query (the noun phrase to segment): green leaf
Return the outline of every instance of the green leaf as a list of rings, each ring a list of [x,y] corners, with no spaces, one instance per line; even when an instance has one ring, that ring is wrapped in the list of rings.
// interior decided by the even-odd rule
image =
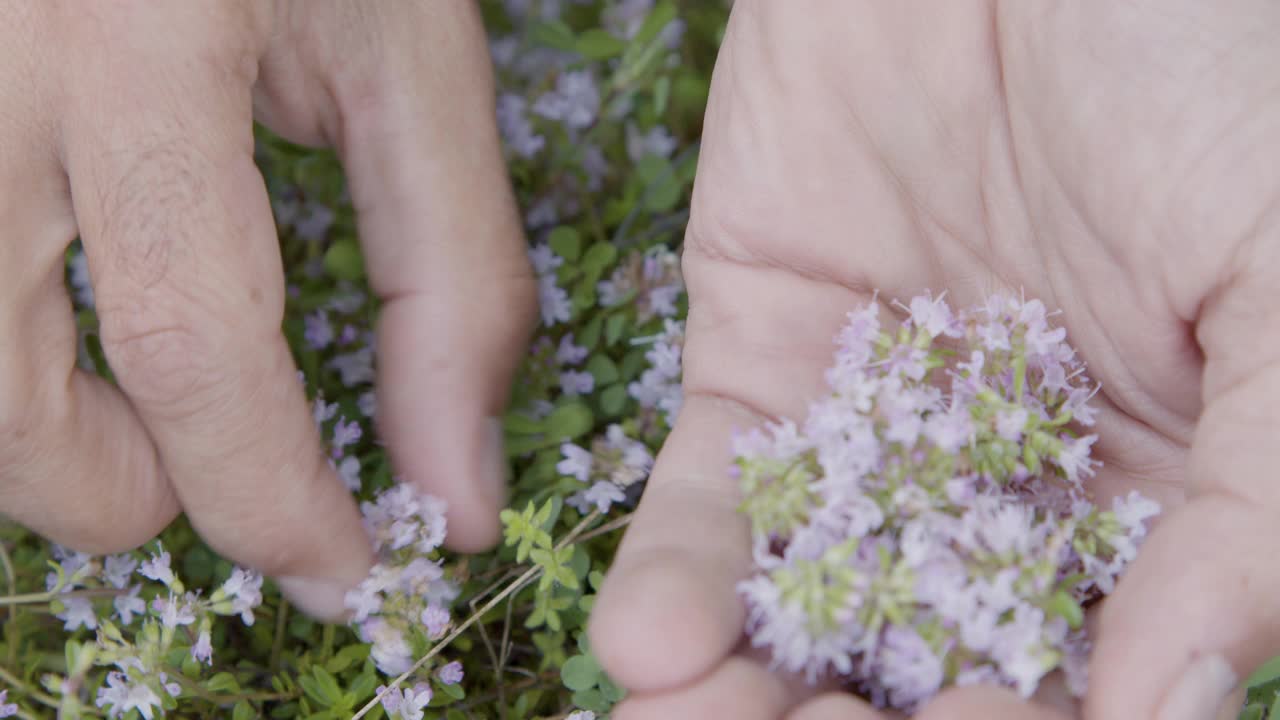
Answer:
[[[454,684],[452,685],[441,685],[439,686],[442,693],[455,701],[465,699],[466,695],[465,690],[461,684]]]
[[[600,393],[600,405],[603,412],[608,418],[615,418],[622,415],[630,396],[629,396],[626,385],[619,383],[607,387]]]
[[[664,75],[655,82],[653,89],[653,97],[654,113],[659,116],[663,115],[666,110],[671,88],[671,81],[669,76]]]
[[[567,660],[561,668],[561,678],[567,688],[574,691],[580,691],[590,689],[595,687],[601,675],[601,669],[597,662],[590,655],[575,655]]]
[[[574,338],[575,344],[590,350],[594,349],[600,338],[603,325],[603,316],[596,314],[581,328],[580,332],[576,333]]]
[[[626,314],[621,312],[611,315],[606,323],[605,330],[605,339],[606,345],[611,346],[617,343],[627,328],[628,322],[628,318]]]
[[[364,702],[371,698],[379,681],[378,677],[372,670],[371,665],[350,684],[349,692],[356,697],[359,701]]]
[[[573,53],[576,49],[576,42],[574,34],[571,28],[563,22],[558,20],[534,22],[528,27],[529,39],[538,45]]]
[[[626,696],[626,691],[622,688],[614,683],[603,671],[598,682],[598,687],[607,702],[614,703],[620,702]]]
[[[617,248],[611,243],[600,242],[590,246],[582,257],[581,266],[586,278],[593,282],[598,281],[608,267],[617,259],[618,253]]]
[[[241,691],[240,685],[234,677],[229,672],[219,672],[208,679],[205,683],[206,689],[214,693],[218,693],[235,694]]]
[[[576,47],[578,52],[589,60],[605,60],[621,54],[626,47],[626,43],[603,29],[594,28],[586,31],[577,38]]]
[[[252,706],[247,700],[240,700],[235,705],[233,709],[232,720],[253,720],[259,716]]]
[[[535,418],[520,412],[509,412],[504,417],[503,421],[504,431],[508,433],[527,435],[541,433],[543,430],[543,420]]]
[[[1079,629],[1083,622],[1083,611],[1077,601],[1064,591],[1058,590],[1049,601],[1049,612],[1066,620],[1071,629]]]
[[[341,240],[332,244],[325,253],[323,262],[326,270],[330,275],[336,278],[353,282],[358,282],[364,278],[364,262],[359,246],[354,240]]]
[[[338,651],[325,665],[325,669],[332,673],[340,673],[352,665],[361,663],[368,657],[370,648],[364,644],[356,644],[347,646]]]
[[[605,354],[596,354],[591,357],[584,368],[593,376],[597,387],[614,383],[619,379],[619,371],[616,364]]]
[[[1263,705],[1254,703],[1247,706],[1240,714],[1238,720],[1263,720],[1265,709]]]
[[[336,704],[342,699],[343,693],[335,678],[320,666],[313,666],[311,675],[304,675],[299,677],[299,682],[306,694],[322,707],[330,707]]]
[[[581,255],[581,238],[579,232],[574,228],[567,226],[559,226],[550,231],[548,238],[548,244],[553,251],[569,263],[577,261]]]
[[[606,713],[611,709],[612,704],[608,702],[600,691],[593,688],[575,692],[572,696],[571,700],[574,705],[584,710],[588,710],[597,713]]]
[[[582,436],[589,432],[594,427],[594,418],[592,412],[587,406],[580,403],[571,403],[558,408],[547,417],[544,425],[547,436],[555,443],[573,440]]]
[[[644,44],[655,38],[677,15],[677,8],[674,0],[664,0],[655,5],[638,32],[632,39],[633,44]]]
[[[1280,655],[1268,661],[1255,671],[1248,679],[1246,685],[1250,687],[1262,684],[1278,678],[1280,678]]]

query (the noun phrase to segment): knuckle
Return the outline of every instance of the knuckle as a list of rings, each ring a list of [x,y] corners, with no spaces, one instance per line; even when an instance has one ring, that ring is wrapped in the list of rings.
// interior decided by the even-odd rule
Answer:
[[[150,313],[113,312],[102,316],[100,336],[104,353],[122,389],[135,401],[146,407],[147,411],[180,416],[194,414],[213,401],[225,378],[211,360],[215,355],[218,343],[208,336],[192,329],[190,324],[168,320]]]

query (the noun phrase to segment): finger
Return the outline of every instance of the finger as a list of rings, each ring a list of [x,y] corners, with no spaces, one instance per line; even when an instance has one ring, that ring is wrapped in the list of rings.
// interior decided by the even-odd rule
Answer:
[[[141,423],[123,396],[106,382],[76,368],[77,335],[63,281],[65,248],[76,233],[63,171],[51,154],[34,151],[9,155],[0,167],[0,267],[8,274],[0,284],[0,506],[9,517],[52,540],[72,548],[93,553],[118,552],[145,542],[171,521],[177,512],[176,500],[161,469],[155,448]],[[27,136],[31,148],[50,148],[50,138],[39,133]],[[68,501],[77,498],[94,498],[94,502]],[[17,135],[17,128],[0,127]]]
[[[758,426],[767,418],[802,417],[807,401],[818,396],[836,332],[846,312],[858,303],[852,292],[842,287],[812,281],[780,269],[769,269],[746,262],[708,259],[695,245],[686,245],[684,265],[691,301],[684,355],[686,403],[658,458],[639,507],[592,612],[591,645],[612,677],[629,689],[646,692],[679,687],[708,672],[739,643],[746,615],[735,585],[752,571],[747,518],[737,511],[738,487],[728,474],[731,434]]]
[[[150,432],[192,524],[214,549],[231,559],[276,576],[304,610],[328,618],[342,613],[342,591],[362,578],[370,565],[370,548],[353,501],[326,462],[287,346],[280,330],[283,313],[282,271],[267,194],[252,159],[251,72],[259,26],[251,5],[221,4],[214,6],[131,6],[78,25],[82,47],[114,46],[111,64],[78,63],[78,71],[64,80],[74,104],[63,131],[72,192],[90,265],[99,272],[95,290],[104,350],[118,380]]]
[[[616,720],[666,720],[672,718],[733,718],[737,720],[779,720],[793,703],[791,695],[782,680],[757,662],[741,657],[733,657],[721,664],[715,671],[692,686],[671,692],[648,696],[642,694],[631,696],[613,710],[610,716]]]
[[[323,61],[342,122],[336,143],[349,176],[372,287],[384,302],[379,322],[378,425],[400,475],[449,501],[449,546],[461,551],[480,551],[499,539],[498,512],[506,501],[506,465],[499,420],[508,398],[513,373],[524,352],[536,309],[536,289],[498,138],[489,52],[475,3],[428,3],[334,7],[348,40],[365,46]]]
[[[1271,257],[1244,257],[1232,284],[1203,305],[1196,334],[1205,355],[1204,390],[1205,408],[1199,419],[1187,467],[1188,503],[1164,515],[1102,611],[1085,707],[1087,718],[1150,717],[1168,720],[1214,717],[1245,675],[1280,650],[1280,608],[1274,601],[1280,591],[1280,573],[1274,561],[1275,548],[1280,546],[1280,526],[1275,521],[1280,491],[1274,480],[1277,456],[1275,442],[1280,424],[1280,324],[1269,310],[1277,302],[1274,249],[1260,245]]]
[[[1280,580],[1274,569],[1274,549],[1280,542],[1273,513],[1231,497],[1201,496],[1162,519],[1102,612],[1094,655],[1090,667],[1090,688],[1085,705],[1087,718],[1108,718],[1132,711],[1131,716],[1169,720],[1213,718],[1237,687],[1243,676],[1280,649],[1280,615],[1274,603]]]
[[[918,720],[1069,720],[1075,715],[1064,710],[1028,702],[1009,689],[987,686],[974,686],[946,690],[914,716]]]
[[[826,693],[806,703],[787,715],[787,720],[885,720],[891,716],[878,713],[863,701],[844,693]]]

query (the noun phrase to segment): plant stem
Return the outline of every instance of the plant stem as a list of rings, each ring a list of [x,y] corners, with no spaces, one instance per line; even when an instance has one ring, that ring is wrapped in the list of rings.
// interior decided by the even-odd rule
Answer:
[[[287,628],[287,619],[289,612],[289,601],[282,597],[279,607],[269,662],[269,668],[274,672],[278,669],[283,648],[284,639],[284,635]]]
[[[20,694],[33,699],[42,704],[57,709],[61,703],[58,699],[39,690],[26,683],[3,667],[0,667],[0,679],[10,687]]]

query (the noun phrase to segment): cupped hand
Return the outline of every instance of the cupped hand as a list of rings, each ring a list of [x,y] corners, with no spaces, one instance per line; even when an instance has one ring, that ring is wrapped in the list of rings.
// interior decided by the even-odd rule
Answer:
[[[0,5],[0,509],[54,541],[92,552],[118,551],[145,542],[183,510],[212,547],[234,560],[273,575],[304,609],[326,618],[339,614],[343,589],[365,576],[372,554],[353,501],[328,465],[281,329],[284,295],[281,260],[268,196],[253,159],[254,116],[292,141],[335,146],[345,163],[373,287],[384,302],[379,329],[379,424],[399,472],[451,501],[450,538],[456,549],[476,549],[496,541],[504,487],[497,421],[534,307],[534,287],[497,139],[488,49],[473,3],[365,3],[231,0],[214,3],[14,1]],[[64,250],[78,234],[85,247],[101,324],[101,341],[119,387],[75,369],[76,334],[62,279]]]
[[[594,612],[592,645],[613,677],[632,692],[616,718],[877,718],[861,702],[817,692],[768,672],[768,661],[743,642],[744,610],[733,585],[750,571],[748,530],[727,472],[729,433],[778,417],[799,418],[818,393],[846,312],[880,292],[880,301],[945,290],[953,306],[969,306],[995,290],[1042,298],[1099,381],[1096,456],[1105,463],[1090,486],[1100,501],[1135,488],[1166,507],[1137,561],[1096,617],[1089,692],[1082,703],[1025,704],[1007,692],[980,688],[944,694],[919,714],[926,718],[1208,719],[1247,672],[1280,648],[1280,570],[1271,558],[1280,542],[1280,486],[1274,480],[1280,424],[1280,162],[1280,96],[1274,70],[1280,63],[1280,6],[1258,0],[1036,3],[737,0],[715,71],[683,261],[691,303],[684,354],[686,405],[664,450]]]

